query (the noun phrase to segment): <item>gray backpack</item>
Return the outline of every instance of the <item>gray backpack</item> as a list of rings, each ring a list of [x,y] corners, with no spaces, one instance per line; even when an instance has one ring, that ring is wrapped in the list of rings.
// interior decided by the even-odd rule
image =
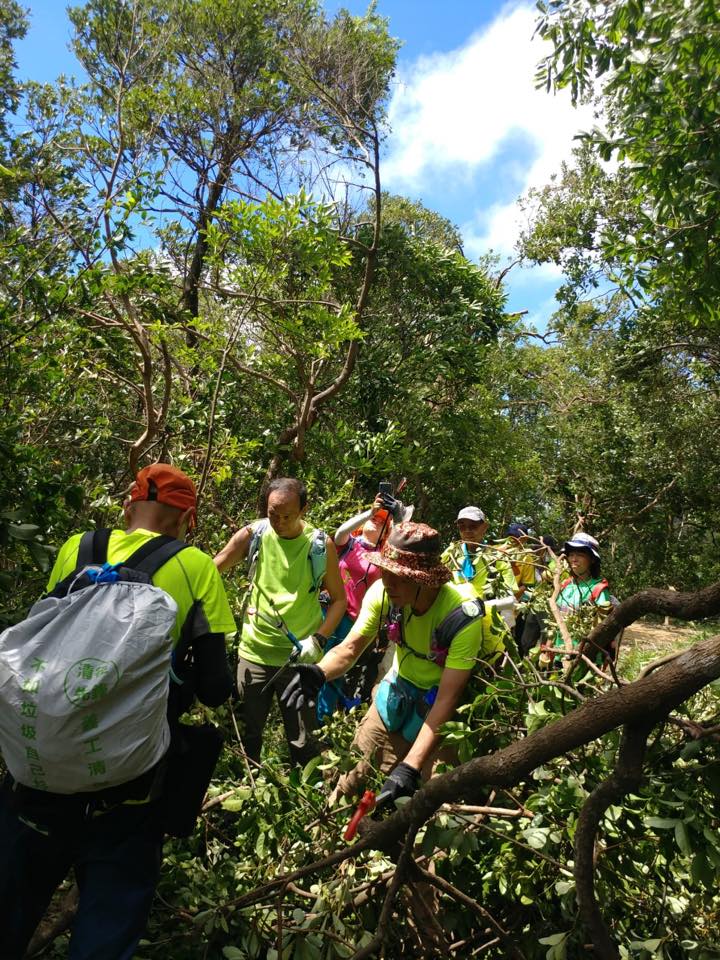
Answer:
[[[163,564],[187,545],[164,535],[148,541],[126,561],[110,566],[106,561],[109,529],[82,535],[76,568],[53,592],[33,605],[26,619],[0,634],[0,749],[10,773],[17,782],[35,789],[67,794],[102,791],[133,780],[156,765],[169,747],[170,734],[166,715],[172,647],[170,633],[177,615],[177,603],[163,590],[153,586],[151,578]]]

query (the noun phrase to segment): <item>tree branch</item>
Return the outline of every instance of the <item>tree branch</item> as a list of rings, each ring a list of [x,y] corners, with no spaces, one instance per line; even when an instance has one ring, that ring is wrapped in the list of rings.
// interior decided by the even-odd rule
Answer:
[[[578,907],[582,919],[590,931],[596,956],[602,960],[619,960],[620,954],[601,913],[594,891],[595,847],[596,836],[602,818],[610,806],[621,801],[626,794],[637,790],[642,776],[642,768],[648,735],[653,726],[661,719],[662,714],[656,714],[635,725],[625,726],[616,765],[611,775],[594,789],[585,802],[579,816],[575,840],[575,865],[574,869]]]
[[[685,620],[705,619],[720,613],[720,582],[695,592],[682,592],[650,588],[637,593],[622,602],[609,613],[607,617],[590,632],[587,639],[587,647],[592,654],[606,650],[617,633],[634,622],[642,616],[649,613],[661,614]]]
[[[425,882],[437,888],[463,905],[468,907],[493,929],[505,947],[506,955],[517,960],[525,960],[525,956],[506,931],[484,907],[446,880],[415,864],[414,870]]]

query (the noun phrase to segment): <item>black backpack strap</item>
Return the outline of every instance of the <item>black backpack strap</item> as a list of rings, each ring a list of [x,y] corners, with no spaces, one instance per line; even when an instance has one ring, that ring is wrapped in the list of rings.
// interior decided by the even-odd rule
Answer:
[[[447,650],[455,636],[466,626],[484,615],[485,609],[484,602],[480,598],[476,598],[465,601],[460,605],[449,612],[433,632],[433,638],[438,649]]]
[[[88,531],[82,535],[77,556],[76,570],[92,564],[101,565],[105,563],[107,558],[107,552],[111,533],[111,529],[100,529],[93,531]]]
[[[144,544],[128,558],[121,562],[123,566],[145,573],[151,578],[160,568],[174,556],[188,546],[186,543],[166,535],[159,535]]]

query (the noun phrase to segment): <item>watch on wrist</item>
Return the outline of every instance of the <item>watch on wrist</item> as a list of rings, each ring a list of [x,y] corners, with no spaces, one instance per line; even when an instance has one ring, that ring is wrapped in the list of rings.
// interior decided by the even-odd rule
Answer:
[[[313,639],[319,643],[321,648],[324,649],[325,645],[327,642],[328,638],[320,633],[316,632],[312,635]]]

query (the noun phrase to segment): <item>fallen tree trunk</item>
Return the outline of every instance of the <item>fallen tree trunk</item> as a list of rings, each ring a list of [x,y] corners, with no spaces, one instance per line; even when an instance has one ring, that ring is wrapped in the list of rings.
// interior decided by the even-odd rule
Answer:
[[[361,843],[380,849],[389,849],[413,827],[424,823],[443,803],[454,802],[480,803],[488,787],[509,788],[515,786],[539,766],[597,739],[621,726],[637,724],[653,717],[660,719],[720,676],[720,634],[698,643],[661,668],[636,681],[587,701],[566,715],[496,753],[474,759],[430,781],[400,810],[388,820],[374,823]]]
[[[652,588],[645,589],[624,600],[616,607],[591,631],[586,640],[586,651],[591,657],[595,650],[606,650],[619,631],[630,625],[646,614],[658,614],[684,620],[700,620],[720,614],[720,581],[701,590],[693,592],[682,592]]]
[[[720,634],[696,644],[640,679],[587,701],[570,713],[493,754],[477,758],[433,779],[418,791],[409,802],[386,820],[368,823],[361,839],[354,845],[276,879],[226,904],[235,908],[263,900],[287,883],[332,867],[369,849],[396,852],[398,842],[412,835],[446,803],[480,803],[490,788],[509,789],[522,782],[538,767],[593,741],[620,727],[639,728],[644,734],[672,711],[720,676]],[[613,956],[610,936],[594,904],[591,881],[580,865],[586,896],[580,905],[581,915],[596,942],[597,956]],[[607,789],[628,790],[623,759],[620,772]],[[641,769],[634,770],[639,782]]]
[[[426,822],[445,803],[480,803],[489,787],[507,789],[517,785],[538,767],[579,747],[585,745],[622,726],[643,723],[651,717],[661,718],[684,702],[720,676],[720,634],[692,646],[667,664],[638,680],[587,701],[566,715],[505,748],[487,756],[476,758],[434,778],[417,791],[410,801],[388,819],[370,823],[361,839],[354,845],[278,878],[229,902],[228,906],[238,907],[262,900],[279,887],[349,859],[368,849],[390,850],[407,835],[409,830]]]

